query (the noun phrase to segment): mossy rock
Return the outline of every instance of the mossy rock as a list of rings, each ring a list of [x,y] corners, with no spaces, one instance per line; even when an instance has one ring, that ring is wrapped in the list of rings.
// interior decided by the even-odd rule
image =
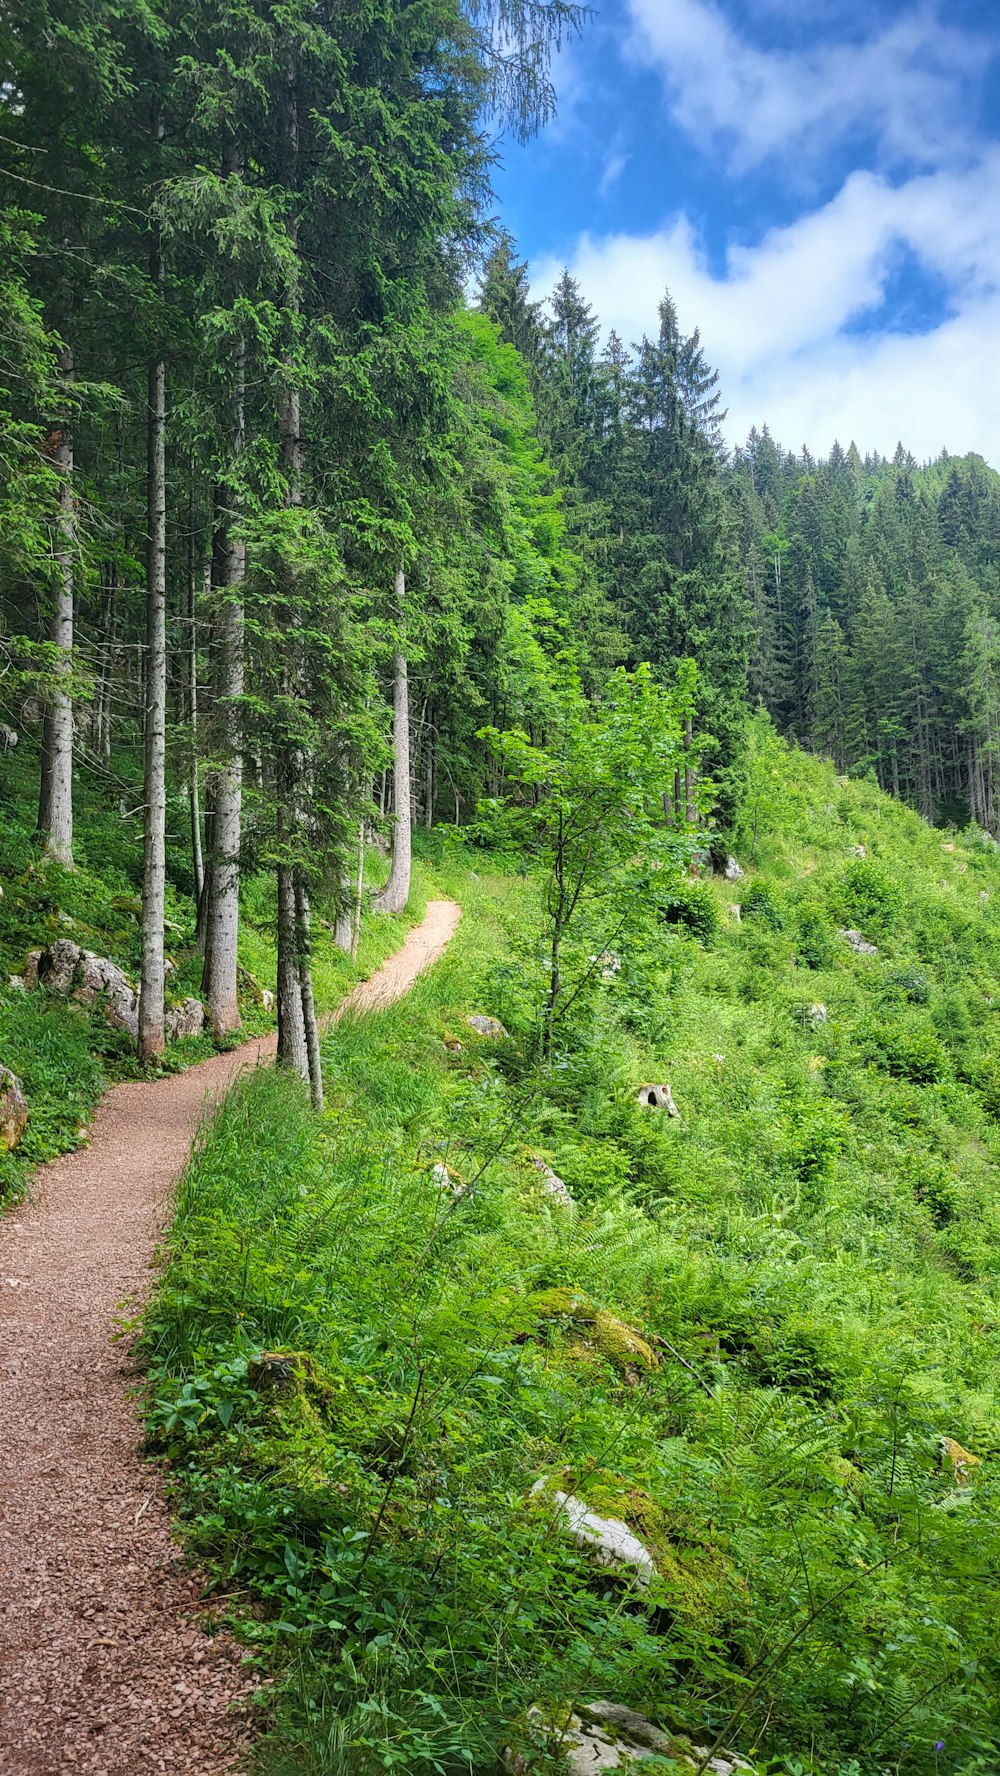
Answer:
[[[648,1373],[659,1368],[660,1358],[647,1340],[607,1310],[598,1307],[583,1294],[568,1288],[558,1287],[534,1292],[525,1302],[526,1312],[536,1321],[564,1319],[572,1322],[575,1328],[586,1328],[585,1341],[592,1345],[620,1371],[634,1366]]]

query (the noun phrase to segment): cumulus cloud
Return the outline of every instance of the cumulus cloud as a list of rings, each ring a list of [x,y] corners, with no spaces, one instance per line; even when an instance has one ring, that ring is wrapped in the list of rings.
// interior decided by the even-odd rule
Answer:
[[[852,174],[832,202],[784,227],[771,229],[756,246],[733,245],[721,271],[713,270],[691,221],[682,215],[650,234],[584,234],[574,248],[569,264],[607,329],[614,327],[629,343],[655,328],[657,300],[669,286],[685,329],[700,327],[708,358],[721,369],[731,440],[740,441],[752,423],[767,422],[788,445],[824,449],[837,436],[888,452],[900,437],[920,456],[976,448],[1000,465],[1000,147],[964,171],[944,169],[894,184],[886,176],[863,170]],[[892,312],[882,312],[894,270],[906,253],[946,291],[945,318],[927,332],[911,336],[896,330]],[[562,266],[550,259],[534,267],[533,281],[538,294],[549,292]],[[877,322],[869,331],[858,328],[867,316]]]
[[[740,33],[715,0],[626,0],[631,30],[624,48],[633,61],[661,72],[673,120],[695,139],[722,152],[732,171],[742,172],[784,154],[793,168],[828,153],[833,143],[851,137],[875,137],[887,162],[931,166],[963,154],[970,143],[964,113],[970,88],[996,47],[971,34],[944,26],[928,6],[922,5],[858,40],[832,40],[821,37],[822,13],[813,15],[813,39],[806,48],[762,49]]]

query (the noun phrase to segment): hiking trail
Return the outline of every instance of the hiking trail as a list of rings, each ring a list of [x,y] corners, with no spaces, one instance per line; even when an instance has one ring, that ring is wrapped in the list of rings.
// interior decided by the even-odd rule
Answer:
[[[135,1315],[151,1288],[155,1248],[169,1218],[171,1187],[187,1161],[196,1129],[242,1071],[274,1056],[277,1037],[269,1035],[168,1078],[118,1085],[107,1092],[93,1116],[89,1143],[38,1170],[28,1202],[0,1217],[0,1771],[5,1776],[152,1776],[159,1772],[212,1776],[235,1769],[250,1730],[246,1702],[254,1686],[242,1667],[242,1651],[226,1633],[208,1638],[196,1622],[201,1587],[171,1535],[169,1514],[156,1470],[143,1459],[126,1346],[110,1342],[117,1317]],[[451,901],[433,901],[399,951],[348,995],[325,1022],[384,1009],[396,1002],[444,951],[457,928],[461,910]]]

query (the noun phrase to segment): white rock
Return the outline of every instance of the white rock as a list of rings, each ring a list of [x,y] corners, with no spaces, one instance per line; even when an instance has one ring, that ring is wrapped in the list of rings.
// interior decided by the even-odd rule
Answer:
[[[165,1017],[165,1033],[168,1040],[177,1040],[202,1033],[205,1027],[206,1018],[204,1005],[199,999],[188,996],[181,1005],[168,1008]]]
[[[728,907],[729,916],[738,924],[742,924],[742,909],[740,903],[731,903]]]
[[[574,1200],[566,1184],[540,1156],[532,1154],[532,1163],[541,1176],[542,1188],[547,1195],[558,1201],[561,1206],[568,1210],[575,1209]]]
[[[734,857],[730,855],[727,859],[724,872],[725,881],[733,882],[739,881],[745,879],[745,872]]]
[[[468,1014],[465,1019],[466,1024],[482,1037],[497,1040],[507,1037],[508,1033],[500,1021],[493,1017],[480,1014]]]
[[[637,1093],[637,1102],[641,1107],[649,1109],[665,1109],[670,1117],[679,1118],[680,1114],[673,1099],[669,1083],[647,1083],[640,1086]]]
[[[850,847],[850,854],[855,857],[862,860],[867,858],[867,852],[866,847],[862,844],[857,844]]]
[[[448,1192],[457,1197],[464,1193],[465,1187],[463,1183],[452,1174],[446,1164],[439,1161],[434,1163],[430,1170],[430,1175],[435,1185],[439,1190]]]
[[[649,1551],[624,1522],[599,1516],[577,1497],[560,1490],[550,1489],[546,1478],[542,1477],[532,1487],[530,1496],[551,1499],[570,1538],[594,1557],[598,1565],[611,1568],[626,1569],[632,1573],[636,1584],[645,1589],[656,1574],[655,1564]]]
[[[673,1756],[680,1768],[693,1771],[701,1766],[713,1776],[735,1776],[738,1771],[752,1772],[752,1766],[736,1756],[708,1757],[708,1749],[668,1735],[636,1711],[621,1705],[601,1701],[578,1707],[565,1723],[548,1722],[540,1707],[529,1709],[528,1722],[538,1740],[548,1740],[547,1749],[562,1754],[566,1776],[592,1776],[596,1773],[617,1770],[645,1760]],[[508,1754],[505,1760],[508,1770],[521,1776],[532,1767],[524,1759]]]
[[[866,940],[858,930],[841,928],[837,934],[858,954],[874,956],[878,954],[877,947]]]

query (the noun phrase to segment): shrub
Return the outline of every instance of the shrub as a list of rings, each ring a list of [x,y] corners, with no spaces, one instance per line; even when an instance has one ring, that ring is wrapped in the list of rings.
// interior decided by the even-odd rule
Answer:
[[[758,921],[776,931],[782,931],[785,927],[785,913],[775,892],[764,882],[753,882],[745,893],[742,900],[742,910],[744,918]]]
[[[930,985],[927,975],[916,966],[908,965],[895,970],[888,976],[889,984],[902,992],[909,1002],[915,1005],[924,1006],[928,1004],[930,996]]]
[[[870,1051],[873,1058],[893,1076],[917,1084],[933,1083],[947,1074],[946,1053],[933,1029],[922,1025],[910,1025],[890,1021],[875,1025],[870,1038]]]
[[[818,904],[806,902],[799,911],[797,951],[800,962],[811,969],[825,969],[831,965],[834,954],[833,932],[824,910]]]
[[[884,935],[894,928],[902,911],[903,897],[897,883],[883,866],[871,860],[856,859],[849,864],[841,880],[839,898],[845,921],[849,926],[860,928],[867,936]]]
[[[702,944],[708,947],[718,930],[719,914],[715,897],[707,885],[691,879],[674,885],[657,900],[657,914],[664,923],[683,927]]]

